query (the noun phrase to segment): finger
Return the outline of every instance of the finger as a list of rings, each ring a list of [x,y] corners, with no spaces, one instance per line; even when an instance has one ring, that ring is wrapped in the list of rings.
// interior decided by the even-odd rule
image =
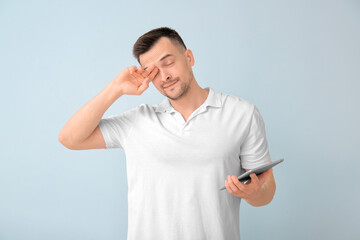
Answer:
[[[139,73],[145,77],[151,72],[151,69],[148,67],[146,67],[140,66],[138,70]]]
[[[140,66],[137,70],[138,73],[141,74],[142,74],[144,70],[142,66]]]
[[[258,176],[259,181],[267,181],[265,180],[270,178],[273,177],[273,169],[271,168],[269,169],[263,173]]]
[[[237,187],[234,183],[231,177],[231,175],[228,175],[227,181],[228,179],[228,184],[232,191],[235,192],[239,191],[239,189]]]
[[[148,81],[152,81],[158,73],[159,71],[159,69],[158,68],[154,68],[152,72],[151,72],[149,76],[146,77],[150,80]]]
[[[259,182],[259,180],[255,173],[252,173],[251,175],[250,173],[251,183],[258,184]]]
[[[132,67],[128,67],[128,69],[130,73],[131,74],[137,70],[137,67],[135,66],[130,66]]]
[[[247,180],[242,183],[245,185],[247,185],[251,183],[251,180]]]
[[[153,64],[148,67],[146,67],[145,66],[144,71],[142,75],[145,77],[149,75],[155,68],[155,65]]]
[[[232,193],[233,192],[231,188],[229,186],[227,178],[225,181],[225,186],[229,193]]]
[[[230,182],[228,177],[225,181],[225,186],[229,193],[234,194],[234,192],[232,188],[230,186]]]
[[[142,94],[149,86],[149,85],[148,81],[144,81],[140,86],[138,89],[138,94]]]
[[[273,171],[273,169],[271,168],[269,169],[263,173],[264,175],[264,173],[267,174],[271,174]]]
[[[136,71],[131,72],[133,73],[130,72],[131,75],[138,81],[142,84],[143,82],[144,77]]]
[[[232,175],[231,177],[234,184],[235,186],[236,184],[236,187],[240,190],[244,189],[243,188],[243,185],[242,184],[238,179],[236,176]]]
[[[149,87],[149,83],[154,79],[150,79],[149,77],[146,77],[143,82],[141,86],[139,86],[138,91],[139,94],[143,94],[141,93],[143,92]]]

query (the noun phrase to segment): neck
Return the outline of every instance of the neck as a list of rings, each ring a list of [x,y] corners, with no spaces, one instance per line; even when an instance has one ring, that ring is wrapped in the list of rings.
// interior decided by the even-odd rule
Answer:
[[[193,84],[191,84],[189,89],[186,95],[181,98],[177,100],[173,100],[169,99],[171,104],[175,110],[182,114],[183,115],[189,115],[205,102],[208,96],[210,90],[206,90],[200,87],[194,79]]]

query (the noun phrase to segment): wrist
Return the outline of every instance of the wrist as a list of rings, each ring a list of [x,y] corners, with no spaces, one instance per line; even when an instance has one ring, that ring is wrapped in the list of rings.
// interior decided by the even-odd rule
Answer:
[[[116,82],[112,81],[105,87],[104,91],[106,96],[107,96],[112,100],[110,101],[115,101],[120,97],[123,95],[124,95],[123,92],[122,88]]]
[[[257,202],[262,198],[261,189],[259,189],[259,190],[244,198],[243,199],[248,203],[253,206],[257,206],[258,204]]]

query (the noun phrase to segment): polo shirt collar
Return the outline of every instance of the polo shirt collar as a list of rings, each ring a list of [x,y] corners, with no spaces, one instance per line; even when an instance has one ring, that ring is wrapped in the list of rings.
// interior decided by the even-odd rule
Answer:
[[[209,106],[214,107],[218,107],[218,108],[222,106],[222,103],[220,93],[216,91],[210,87],[207,87],[204,89],[209,90],[209,94],[207,98],[203,104],[201,104],[205,107]],[[162,102],[155,107],[155,111],[158,112],[167,112],[169,113],[176,112],[176,111],[172,106],[169,99],[167,98],[165,98]]]

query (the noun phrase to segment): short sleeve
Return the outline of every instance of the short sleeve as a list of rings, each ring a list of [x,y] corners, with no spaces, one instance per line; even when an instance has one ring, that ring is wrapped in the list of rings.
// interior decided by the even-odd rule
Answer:
[[[115,148],[119,148],[124,149],[125,143],[127,138],[131,132],[136,118],[137,112],[137,107],[126,112],[122,113],[118,115],[113,115],[106,118],[102,118],[99,123],[99,127],[101,131],[105,141],[107,149]]]
[[[262,117],[259,111],[255,105],[253,105],[253,111],[251,119],[249,124],[247,136],[240,147],[240,156],[241,164],[243,169],[251,169],[259,166],[272,160],[271,159],[268,147],[265,130],[265,125]]]

